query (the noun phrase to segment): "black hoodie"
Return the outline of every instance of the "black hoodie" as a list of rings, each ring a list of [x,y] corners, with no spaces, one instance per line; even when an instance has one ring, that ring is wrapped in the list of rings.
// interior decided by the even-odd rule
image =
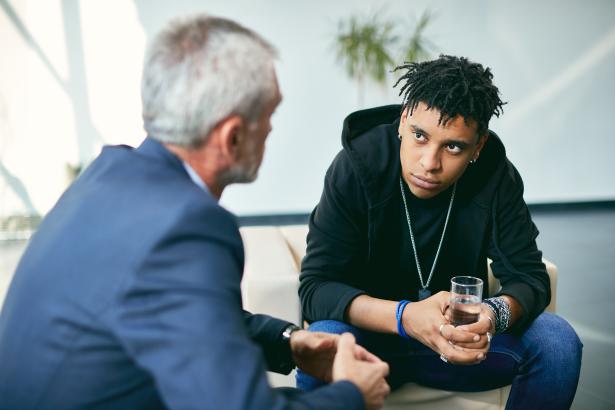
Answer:
[[[327,319],[344,321],[347,308],[354,298],[362,294],[389,300],[416,299],[418,279],[415,266],[399,262],[409,258],[402,243],[408,228],[401,212],[399,140],[397,132],[401,108],[398,104],[355,112],[345,119],[342,134],[343,149],[336,157],[326,173],[323,192],[319,203],[311,214],[307,242],[307,252],[302,264],[299,292],[304,318],[310,322]],[[479,160],[467,169],[458,182],[456,196],[441,255],[429,287],[433,294],[441,290],[449,290],[450,277],[465,273],[487,279],[486,258],[492,259],[492,271],[502,284],[500,294],[512,295],[523,307],[523,315],[512,329],[523,330],[550,302],[549,278],[535,242],[538,233],[523,199],[523,183],[516,169],[506,158],[504,146],[495,133],[491,132]],[[424,278],[430,271],[422,264]],[[408,278],[417,278],[413,283]]]

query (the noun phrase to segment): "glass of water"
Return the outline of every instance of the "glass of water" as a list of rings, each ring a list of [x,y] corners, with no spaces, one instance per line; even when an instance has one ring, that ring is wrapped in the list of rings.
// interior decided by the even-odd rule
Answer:
[[[451,293],[450,298],[451,320],[452,326],[457,326],[474,323],[478,321],[481,308],[483,285],[483,281],[478,278],[470,276],[456,276],[451,279]]]

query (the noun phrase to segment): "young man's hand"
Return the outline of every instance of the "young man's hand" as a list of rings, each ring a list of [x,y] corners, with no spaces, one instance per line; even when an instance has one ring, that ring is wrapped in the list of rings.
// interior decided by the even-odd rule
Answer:
[[[443,336],[453,343],[456,348],[468,351],[484,352],[485,356],[489,349],[492,336],[495,334],[495,316],[491,310],[481,304],[481,310],[478,321],[471,324],[454,327],[445,325],[442,329]],[[457,340],[456,337],[459,331],[471,333],[474,338],[469,342],[462,340]],[[446,309],[445,318],[450,321],[450,309]],[[475,340],[477,334],[479,339]]]
[[[453,327],[445,315],[449,303],[450,293],[442,291],[424,300],[408,304],[404,311],[402,321],[407,334],[419,341],[441,355],[441,358],[449,363],[467,365],[479,363],[486,358],[486,354],[489,347],[489,338],[486,328],[483,333],[476,333],[477,327],[471,331]],[[490,323],[485,317],[480,323],[480,330],[485,323]]]

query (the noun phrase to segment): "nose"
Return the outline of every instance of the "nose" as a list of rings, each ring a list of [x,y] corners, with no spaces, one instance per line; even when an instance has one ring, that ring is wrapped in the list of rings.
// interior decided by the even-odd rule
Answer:
[[[432,149],[430,150],[425,150],[422,155],[420,159],[420,164],[423,169],[427,172],[434,173],[440,170],[441,166],[441,161],[440,154],[437,149]]]

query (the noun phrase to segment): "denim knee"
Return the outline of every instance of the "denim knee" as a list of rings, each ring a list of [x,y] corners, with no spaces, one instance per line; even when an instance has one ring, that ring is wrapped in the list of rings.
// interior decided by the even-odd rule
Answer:
[[[308,330],[314,332],[322,332],[336,334],[341,334],[347,332],[355,334],[359,331],[357,328],[349,324],[342,322],[334,320],[323,320],[314,322],[309,326]]]
[[[537,318],[526,332],[527,336],[529,336],[528,347],[537,349],[544,360],[548,360],[550,366],[563,368],[570,367],[580,369],[581,358],[583,345],[577,334],[570,324],[564,319],[557,315],[548,312],[544,312]]]

